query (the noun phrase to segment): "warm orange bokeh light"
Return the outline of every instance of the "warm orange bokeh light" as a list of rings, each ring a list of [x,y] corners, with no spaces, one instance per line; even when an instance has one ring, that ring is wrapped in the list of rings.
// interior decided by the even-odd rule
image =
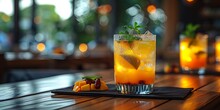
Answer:
[[[190,3],[195,1],[193,0],[185,0]]]
[[[45,44],[44,43],[40,43],[38,44],[37,45],[37,50],[41,52],[45,50]]]
[[[197,2],[195,1],[197,0],[185,0],[185,3],[189,5],[191,5]]]
[[[83,43],[79,45],[79,49],[81,52],[85,52],[89,49],[88,48],[87,44]]]
[[[109,13],[112,9],[111,5],[107,4],[106,5],[102,5],[97,8],[99,9],[97,9],[99,13],[104,15],[105,14]]]
[[[216,44],[216,48],[219,52],[220,50],[220,44],[219,40]]]
[[[219,63],[220,59],[220,40],[216,41],[215,50],[216,48],[216,59]]]
[[[148,5],[147,8],[148,13],[152,14],[156,12],[156,6],[154,5]]]

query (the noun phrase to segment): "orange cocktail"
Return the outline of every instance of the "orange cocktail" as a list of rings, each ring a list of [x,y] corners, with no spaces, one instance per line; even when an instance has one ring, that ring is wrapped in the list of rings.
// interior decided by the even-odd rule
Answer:
[[[220,38],[219,38],[217,39],[216,40],[215,46],[215,50],[216,60],[218,64],[220,61]]]
[[[182,36],[180,40],[180,62],[181,68],[185,71],[199,71],[197,70],[205,69],[207,60],[207,35],[197,34],[195,38],[190,38]]]
[[[137,35],[143,38],[141,40],[127,41],[120,38],[124,36],[122,35],[115,35],[114,38],[114,72],[116,85],[118,90],[122,93],[148,93],[152,92],[154,80],[155,80],[155,70],[156,50],[156,36],[152,35],[142,34],[144,35]],[[134,88],[130,91],[129,88]],[[139,88],[137,87],[141,88],[143,89],[137,89]]]

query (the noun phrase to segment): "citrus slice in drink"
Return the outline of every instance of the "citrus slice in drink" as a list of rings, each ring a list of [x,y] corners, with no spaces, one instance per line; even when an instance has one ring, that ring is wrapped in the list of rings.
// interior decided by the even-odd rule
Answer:
[[[203,51],[199,51],[194,54],[198,56],[205,54],[207,52]]]
[[[139,69],[138,68],[140,64],[140,60],[137,56],[133,55],[121,55],[115,54],[115,56],[117,60],[118,63],[125,68],[135,69]]]

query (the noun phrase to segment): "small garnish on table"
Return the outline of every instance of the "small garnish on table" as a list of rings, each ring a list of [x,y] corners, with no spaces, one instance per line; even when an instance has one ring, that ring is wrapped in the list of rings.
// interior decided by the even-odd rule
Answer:
[[[85,76],[81,78],[83,79],[76,82],[75,83],[73,89],[74,92],[86,91],[99,90],[108,90],[108,86],[106,84],[103,80],[100,79],[103,77],[99,76]]]

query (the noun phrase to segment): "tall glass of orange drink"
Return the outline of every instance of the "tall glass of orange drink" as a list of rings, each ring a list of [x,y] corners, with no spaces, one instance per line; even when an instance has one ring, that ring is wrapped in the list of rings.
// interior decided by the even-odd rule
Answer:
[[[198,34],[193,38],[187,37],[182,35],[180,38],[180,63],[181,67],[184,72],[196,73],[203,74],[207,63],[207,40],[208,36],[203,34]]]
[[[216,62],[219,63],[220,63],[220,38],[219,36],[216,40],[215,44],[215,48]]]
[[[124,39],[124,35],[114,35],[114,76],[117,90],[123,94],[148,94],[152,92],[153,90],[153,86],[155,78],[155,73],[156,53],[156,36],[150,33],[146,34],[142,34],[136,35],[132,35],[140,39],[138,39],[131,41],[126,40]]]

